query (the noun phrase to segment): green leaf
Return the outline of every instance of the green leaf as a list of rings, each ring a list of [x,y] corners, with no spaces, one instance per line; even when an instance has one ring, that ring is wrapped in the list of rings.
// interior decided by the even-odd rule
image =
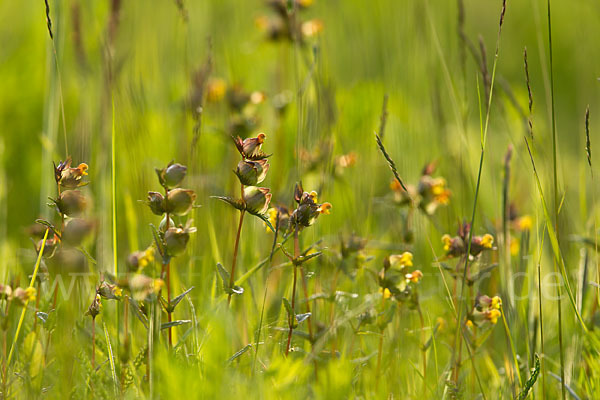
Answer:
[[[177,321],[173,321],[161,324],[161,328],[160,329],[162,330],[177,326],[189,323],[192,321],[190,320],[175,320]]]
[[[283,296],[282,301],[284,306],[288,314],[288,316],[293,316],[294,314],[293,308],[292,307],[288,299],[284,297]]]
[[[230,275],[228,271],[219,263],[218,262],[216,266],[218,272],[220,276],[221,277],[223,290],[227,293],[230,288],[229,287]]]
[[[271,230],[271,232],[275,232],[275,229],[270,222],[266,216],[262,214],[252,214],[261,219]]]
[[[188,289],[173,299],[171,301],[171,307],[174,309],[179,303],[190,291],[194,289],[194,286],[193,286]]]
[[[227,360],[227,363],[230,363],[245,353],[252,348],[252,344],[248,344],[238,351]]]
[[[235,199],[225,196],[211,196],[211,198],[219,200],[224,202],[230,205],[236,209],[241,211],[245,209],[245,207],[242,201],[237,199]]]
[[[527,147],[533,168],[536,183],[543,208],[543,212],[549,237],[555,260],[560,265],[560,272],[564,281],[569,299],[576,316],[586,334],[588,330],[578,310],[568,277],[565,264],[551,217],[548,210],[542,188],[528,140],[525,138]]]

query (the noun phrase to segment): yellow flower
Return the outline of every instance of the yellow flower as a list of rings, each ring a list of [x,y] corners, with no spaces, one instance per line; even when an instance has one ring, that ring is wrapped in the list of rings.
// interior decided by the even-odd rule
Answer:
[[[493,244],[494,239],[492,235],[488,234],[486,234],[482,237],[481,241],[481,245],[485,248],[491,249]]]
[[[318,203],[318,195],[316,191],[311,191],[309,194],[310,197],[314,203]]]
[[[271,224],[274,228],[277,222],[277,216],[278,212],[276,208],[272,207],[273,208],[269,208],[267,212],[268,216],[268,220],[270,224]],[[265,223],[264,223],[267,233],[271,231],[271,228]]]
[[[474,326],[472,321],[468,319],[467,320],[465,324],[468,328],[472,329],[473,327]]]
[[[34,301],[36,300],[37,290],[33,287],[27,287],[29,288],[25,289],[25,297],[26,301]]]
[[[414,283],[418,283],[421,278],[423,277],[423,273],[419,270],[415,270],[414,272],[406,274],[405,276],[406,280]]]
[[[519,240],[515,238],[511,238],[510,241],[510,251],[511,255],[515,256],[518,255],[520,249],[520,245]]]
[[[486,317],[492,324],[496,324],[498,319],[501,315],[501,313],[500,311],[496,309],[492,309],[486,315]]]
[[[533,221],[532,217],[528,215],[524,215],[515,221],[516,229],[520,231],[530,231],[533,225]]]
[[[320,20],[316,19],[312,19],[302,23],[301,28],[302,34],[306,37],[312,37],[322,32],[323,28],[323,22]]]
[[[222,99],[225,95],[227,87],[226,88],[226,83],[223,79],[219,78],[213,78],[208,81],[207,86],[207,100],[210,102],[216,102]]]
[[[385,299],[389,299],[391,296],[392,295],[389,289],[387,288],[384,289],[380,288],[379,287],[379,292],[383,294],[383,298]]]
[[[444,234],[441,239],[443,244],[444,244],[444,251],[449,251],[451,247],[452,243],[452,239],[449,234]]]
[[[500,297],[499,296],[495,296],[492,298],[491,307],[493,309],[499,310],[502,305],[502,301]]]
[[[326,215],[330,214],[330,209],[331,211],[332,206],[330,203],[326,202],[319,206],[318,210],[320,214],[324,214]]]
[[[154,293],[158,293],[164,286],[164,281],[161,279],[154,279],[152,283],[152,288],[154,292]]]
[[[391,255],[389,258],[391,268],[392,267],[396,267],[397,265],[401,269],[405,267],[412,267],[413,265],[413,254],[409,252],[405,252],[400,255]]]

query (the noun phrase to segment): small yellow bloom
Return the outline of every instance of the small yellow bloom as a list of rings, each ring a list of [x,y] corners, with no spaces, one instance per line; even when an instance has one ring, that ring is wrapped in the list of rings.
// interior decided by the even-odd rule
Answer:
[[[114,291],[114,295],[118,297],[122,297],[122,294],[123,292],[121,288],[117,286],[115,286]]]
[[[413,257],[412,253],[408,252],[405,252],[400,255],[391,255],[389,258],[391,268],[392,267],[398,267],[401,269],[405,267],[409,267],[413,266]]]
[[[474,326],[472,321],[468,319],[467,320],[465,324],[468,328],[472,329],[473,327]]]
[[[302,23],[301,28],[302,34],[306,37],[312,37],[322,32],[323,28],[323,22],[320,20],[316,19],[312,19]]]
[[[452,239],[449,234],[444,234],[441,239],[443,244],[444,244],[444,251],[449,251],[451,247],[452,243]]]
[[[34,301],[36,300],[37,290],[33,287],[27,287],[29,288],[25,289],[25,297],[26,301]]]
[[[500,297],[499,296],[495,296],[492,298],[491,307],[493,309],[499,310],[502,305],[502,301]]]
[[[389,289],[387,288],[384,289],[380,288],[379,287],[379,292],[383,294],[383,298],[385,299],[389,299],[392,295]]]
[[[520,245],[519,240],[515,238],[511,238],[510,241],[510,251],[511,255],[515,256],[518,255],[520,249]]]
[[[492,235],[488,234],[486,234],[482,237],[481,241],[481,245],[485,248],[491,249],[493,244],[494,239]]]
[[[152,288],[154,292],[154,293],[158,293],[164,286],[165,282],[161,279],[154,279],[152,283]]]
[[[316,191],[311,191],[309,194],[310,197],[314,203],[318,203],[318,195]]]
[[[408,282],[409,281],[414,283],[418,283],[423,276],[423,273],[419,270],[415,270],[414,272],[404,275]]]
[[[496,309],[492,309],[487,313],[486,317],[492,324],[496,324],[498,319],[501,315],[501,313],[500,311]]]
[[[275,226],[277,222],[277,216],[278,212],[276,208],[272,207],[267,211],[269,224],[270,223],[275,229]],[[271,228],[265,223],[263,223],[266,228],[267,233],[271,232]]]
[[[223,79],[219,78],[213,78],[208,81],[207,86],[207,101],[212,102],[217,102],[222,99],[225,95],[227,87],[226,83]]]
[[[522,231],[530,231],[533,225],[533,221],[532,217],[528,215],[525,215],[517,219],[515,223],[517,230]]]
[[[327,203],[323,203],[318,209],[319,213],[327,215],[330,214],[330,209],[331,211],[332,206],[330,203],[326,202]]]

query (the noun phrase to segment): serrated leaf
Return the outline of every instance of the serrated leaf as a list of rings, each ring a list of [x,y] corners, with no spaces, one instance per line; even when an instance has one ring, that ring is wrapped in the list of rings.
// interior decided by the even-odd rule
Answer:
[[[275,229],[270,222],[266,216],[262,214],[252,214],[254,215],[262,220],[267,226],[271,231],[271,232],[275,232]]]
[[[128,296],[129,303],[136,316],[142,323],[147,330],[148,328],[148,321],[147,317],[143,313],[140,308],[139,305],[136,300]]]
[[[226,361],[229,363],[230,363],[245,353],[252,348],[252,344],[248,344],[245,346],[233,355]]]
[[[242,201],[237,199],[235,199],[225,196],[211,196],[211,198],[219,200],[224,202],[228,204],[238,210],[242,211],[245,207]]]
[[[192,321],[190,320],[175,320],[177,321],[173,321],[161,324],[161,328],[160,329],[162,330],[177,326],[189,323]]]
[[[230,288],[229,287],[230,275],[228,271],[219,263],[217,263],[216,266],[218,272],[221,278],[222,282],[222,286],[223,290],[227,293],[229,293]]]
[[[294,315],[294,313],[292,307],[287,298],[283,297],[282,300],[284,306],[288,314],[288,316],[290,316]]]
[[[193,286],[188,289],[173,299],[171,301],[171,307],[174,309],[179,303],[190,291],[194,289],[194,286]]]

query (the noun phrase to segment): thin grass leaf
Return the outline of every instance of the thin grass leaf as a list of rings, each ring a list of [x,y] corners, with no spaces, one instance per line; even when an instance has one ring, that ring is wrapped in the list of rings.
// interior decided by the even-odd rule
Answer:
[[[171,300],[171,304],[170,304],[173,309],[177,306],[186,295],[194,289],[194,286],[193,286],[188,289],[173,299]]]
[[[588,330],[577,308],[576,303],[568,278],[566,268],[551,217],[550,217],[543,192],[541,184],[537,171],[532,153],[527,138],[525,140],[532,164],[536,183],[540,197],[547,229],[555,259],[560,267],[560,272],[565,284],[567,292],[570,302],[583,329],[587,334]]]
[[[110,365],[111,373],[114,385],[115,394],[118,398],[118,382],[116,374],[115,363],[110,339],[107,328],[105,323],[103,323],[103,327],[107,344],[107,349],[109,357],[109,361]]]
[[[163,330],[177,326],[189,323],[192,321],[190,320],[175,320],[177,321],[173,321],[161,324],[161,325],[160,329]]]

